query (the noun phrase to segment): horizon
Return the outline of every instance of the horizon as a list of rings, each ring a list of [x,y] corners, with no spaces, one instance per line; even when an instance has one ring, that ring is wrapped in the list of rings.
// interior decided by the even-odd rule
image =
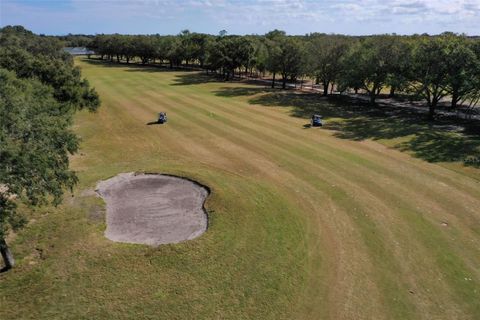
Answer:
[[[216,35],[221,30],[226,30],[229,35],[260,35],[275,29],[283,30],[290,35],[303,35],[311,33],[340,34],[352,36],[365,36],[379,34],[391,34],[404,35],[423,34],[436,35],[446,32],[450,32],[475,36],[480,36],[480,0],[394,0],[390,1],[370,0],[317,1],[303,0],[250,0],[246,1],[230,0],[121,0],[117,1],[59,0],[3,0],[0,5],[0,26],[21,25],[37,34],[60,36],[71,34],[93,35],[98,34],[155,34],[168,35],[177,34],[182,30]]]

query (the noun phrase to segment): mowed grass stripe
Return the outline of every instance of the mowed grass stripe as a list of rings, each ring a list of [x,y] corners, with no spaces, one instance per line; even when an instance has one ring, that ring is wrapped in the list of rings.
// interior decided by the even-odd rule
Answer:
[[[82,267],[102,288],[83,286],[83,280],[64,268],[70,283],[82,299],[71,307],[70,316],[94,317],[101,315],[102,308],[92,300],[108,306],[109,314],[131,318],[141,311],[145,317],[188,318],[195,314],[197,318],[393,318],[471,318],[477,316],[474,289],[479,283],[474,267],[478,259],[478,236],[474,230],[479,217],[474,208],[479,206],[476,185],[466,178],[390,151],[381,152],[371,143],[359,143],[333,138],[321,131],[299,129],[304,120],[288,117],[287,109],[250,106],[242,97],[224,98],[212,94],[221,84],[172,86],[177,76],[190,76],[184,73],[154,72],[127,67],[104,68],[83,63],[84,72],[101,93],[105,108],[96,115],[80,115],[79,129],[83,136],[85,155],[76,157],[74,163],[81,167],[81,185],[93,186],[97,179],[123,171],[144,170],[169,172],[188,175],[213,187],[214,192],[209,200],[213,228],[198,240],[176,246],[145,251],[142,247],[113,245],[102,238],[100,228],[88,239],[81,239],[81,233],[73,233],[83,245],[78,250],[91,264]],[[146,122],[165,108],[171,117],[167,126],[145,126]],[[64,308],[59,295],[66,290],[54,291],[58,284],[54,279],[44,295],[60,309]],[[17,318],[34,309],[34,304],[25,299],[24,309],[17,308]],[[389,302],[397,290],[406,295],[401,302]],[[77,260],[74,252],[62,258],[66,266]],[[449,228],[439,227],[439,216],[448,218]],[[62,222],[65,229],[81,223],[73,219]],[[45,305],[40,315],[52,314],[52,305]],[[105,249],[113,258],[98,259]],[[470,284],[464,285],[459,281],[465,273]],[[131,299],[136,292],[142,299]],[[53,280],[59,271],[52,270]],[[149,251],[149,260],[142,255]],[[130,264],[130,255],[137,265]],[[226,84],[234,87],[242,84]]]
[[[120,90],[119,90],[119,92],[125,92]],[[271,260],[269,261],[273,261],[275,260]],[[131,117],[128,118],[131,119]],[[295,295],[292,296],[295,297]],[[259,240],[258,238],[257,240]],[[299,261],[301,261],[300,259]],[[127,92],[127,94],[128,94],[128,93]],[[252,225],[252,227],[253,227],[253,226]]]
[[[463,193],[457,193],[451,192],[451,189],[443,188],[442,194],[437,194],[428,191],[433,186],[425,185],[421,185],[420,188],[410,188],[411,190],[404,188],[401,190],[400,194],[406,194],[410,191],[412,196],[418,198],[418,194],[427,192],[427,196],[423,197],[422,202],[423,204],[431,199],[440,199],[443,203],[443,207],[447,207],[442,213],[443,217],[449,212],[456,212],[461,209],[468,208],[468,202],[464,201],[451,202],[452,198],[461,197],[465,194]],[[465,226],[469,227],[471,231],[478,232],[479,228],[472,222],[476,220],[469,216],[463,215],[459,218],[463,218],[464,222],[466,220]],[[365,166],[375,169],[375,173],[382,172],[386,176],[393,175],[392,171],[386,172],[379,167],[374,167],[370,164],[374,163],[362,161],[363,171]],[[431,207],[426,211],[438,211],[438,200],[434,201],[430,201]],[[417,179],[416,183],[412,183],[415,181],[410,181],[403,179],[407,181],[402,181],[402,185],[416,186],[420,184]],[[400,179],[408,176],[395,173],[395,178]],[[394,179],[387,181],[390,189],[392,183],[396,183]],[[436,217],[436,220],[432,221],[434,223],[439,224],[438,217]],[[372,177],[372,181],[376,177],[370,173],[369,173]],[[467,246],[472,243],[469,241],[465,243]],[[461,203],[462,203],[461,208],[457,207]],[[360,166],[356,162],[354,165]],[[472,202],[472,198],[469,198],[470,202]],[[452,206],[456,204],[457,204],[456,208]],[[471,188],[469,190],[477,190]],[[421,182],[426,179],[422,179]],[[447,193],[446,190],[450,190]],[[433,208],[437,210],[432,210]]]
[[[199,129],[203,127],[213,127],[210,125],[205,126],[205,125],[201,126],[199,123],[201,122],[196,118],[195,118],[191,120],[190,125],[199,127]],[[248,149],[252,149],[252,147],[247,147],[244,152],[240,155],[240,157],[249,159],[250,157],[248,156],[251,151],[252,150],[248,151]],[[145,105],[145,107],[153,105],[151,104],[153,103],[149,101],[145,101],[139,100],[135,102],[139,104],[137,105]],[[177,114],[178,117],[182,119],[188,119],[191,114],[189,116],[186,112],[181,114]],[[220,132],[216,134],[220,136],[225,136],[225,132]],[[178,112],[178,110],[171,109],[170,114],[174,114],[174,112]],[[241,142],[243,141],[237,141],[234,143],[239,144],[243,143]],[[229,144],[232,145],[232,143]],[[258,149],[261,150],[263,149]],[[237,157],[239,156],[238,154]]]
[[[463,202],[472,203],[472,199],[477,201],[478,197],[464,197],[465,192],[459,192],[452,195],[451,190],[436,188],[439,193],[429,192],[430,188],[435,188],[435,185],[431,186],[431,179],[429,175],[424,174],[419,171],[421,175],[420,179],[413,179],[409,176],[402,173],[397,166],[386,168],[378,163],[382,161],[379,156],[371,160],[365,157],[371,156],[363,153],[361,157],[355,153],[351,152],[343,152],[341,148],[351,147],[357,145],[357,143],[351,143],[347,146],[338,143],[338,139],[332,139],[326,135],[314,146],[305,142],[305,136],[296,135],[291,132],[283,134],[282,129],[286,127],[284,119],[279,126],[275,126],[276,131],[275,135],[281,137],[282,141],[291,140],[294,144],[304,146],[309,152],[321,150],[323,155],[324,154],[334,157],[334,161],[348,162],[348,166],[354,166],[358,169],[367,170],[369,175],[377,174],[389,179],[388,184],[396,183],[400,186],[413,186],[409,188],[404,187],[402,191],[405,192],[413,188],[412,194],[418,195],[419,192],[426,195],[424,200],[434,198],[444,200],[445,205],[457,205],[461,202],[452,202],[453,197],[463,197]],[[251,123],[255,123],[263,127],[267,126],[272,127],[270,123],[263,120],[269,117],[248,116],[244,105],[240,112],[233,112],[220,104],[214,103],[212,105],[222,108],[228,113],[233,113],[240,117],[245,118],[249,122],[241,122],[247,126]],[[459,210],[458,206],[447,210],[451,212],[455,212]],[[334,146],[327,144],[328,142],[333,140],[337,141]],[[473,191],[478,190],[470,187],[466,190]],[[470,227],[473,219],[470,219],[467,224]],[[472,227],[472,230],[478,232],[478,228]],[[464,209],[466,205],[462,204],[460,209]],[[471,210],[472,214],[479,214]]]
[[[419,179],[413,180],[407,176],[402,174],[397,165],[391,166],[388,171],[385,168],[375,165],[380,160],[380,156],[370,161],[364,157],[360,157],[354,153],[350,152],[343,152],[338,144],[339,139],[334,139],[336,142],[334,148],[326,144],[333,139],[323,139],[319,141],[323,153],[325,153],[327,148],[332,154],[337,154],[340,159],[349,159],[354,160],[355,165],[357,161],[364,169],[366,167],[371,169],[378,173],[390,176],[394,175],[395,180],[404,179],[401,184],[405,184],[415,186],[424,182],[430,176],[424,174],[420,171],[417,172],[423,176]],[[209,106],[214,105],[213,106],[221,108],[225,111],[243,118],[248,121],[242,123],[248,126],[251,123],[255,123],[264,126],[272,127],[271,123],[262,120],[271,118],[269,117],[258,117],[257,114],[258,109],[256,107],[254,116],[249,116],[248,113],[252,113],[253,108],[245,108],[244,104],[240,113],[234,109],[226,107],[218,102],[214,102],[210,100],[209,102]],[[282,138],[289,139],[295,139],[296,143],[306,145],[302,141],[312,136],[304,136],[296,135],[291,128],[287,134],[283,134],[284,129],[291,127],[285,125],[285,119],[282,119],[280,125],[275,127],[279,136],[283,135]],[[437,198],[443,199],[450,196],[451,199],[451,192],[445,192],[445,188],[442,195],[434,194]],[[427,186],[426,184],[414,191],[417,193],[428,189],[436,186]],[[470,191],[475,191],[478,189],[470,187],[466,188],[466,192],[462,192],[457,195],[461,196]],[[185,95],[192,97],[197,101],[203,101],[195,95],[197,94],[190,93]],[[232,99],[228,103],[229,105],[243,103],[239,101],[231,101]],[[351,143],[347,147],[352,147],[359,144]],[[468,200],[476,199],[478,199],[473,197]],[[227,98],[219,98],[218,100]],[[446,202],[451,204],[451,201]],[[319,149],[317,145],[317,150]]]
[[[204,112],[198,113],[198,117],[193,119],[192,122],[198,123],[204,127],[209,127],[208,123],[198,119],[205,113],[205,110],[201,110]],[[196,103],[191,101],[187,102],[182,95],[182,97],[174,98],[174,100],[184,105],[194,107],[192,106]],[[214,132],[218,132],[217,135],[221,135],[226,136],[228,130],[223,131],[219,131],[220,125],[210,126],[211,127],[210,131]],[[193,108],[188,110],[188,112],[182,113],[177,109],[175,111],[184,119],[188,118],[188,116],[192,116],[194,112]],[[231,142],[239,144],[246,141],[255,141],[253,135],[248,138],[241,141],[237,140],[239,135],[236,135],[237,139]],[[380,261],[392,261],[393,259],[387,256],[384,256],[377,260]],[[393,302],[397,300],[402,300],[398,298],[400,290],[398,290],[394,297],[390,300]],[[375,242],[382,243],[382,240],[378,239],[374,242],[370,241],[369,243],[372,244]],[[328,185],[326,181],[324,181],[323,189],[327,188]],[[383,254],[387,254],[388,250],[383,250]],[[306,178],[310,176],[307,172],[304,178]],[[194,108],[199,110],[199,104]],[[313,164],[308,162],[307,167],[312,165]],[[288,165],[295,165],[293,161]],[[246,149],[253,149],[253,146],[251,146]],[[405,315],[401,313],[400,317],[404,317]],[[233,123],[229,123],[230,127],[232,127]],[[407,306],[406,310],[412,309]],[[265,150],[266,146],[260,148]],[[393,268],[393,264],[389,269],[391,270]],[[348,208],[347,211],[349,211],[353,208]],[[257,144],[261,143],[257,140]],[[375,233],[379,234],[380,232],[378,231]],[[373,224],[369,227],[372,228]],[[313,168],[314,170],[317,168]],[[366,217],[367,215],[364,213]],[[376,250],[378,251],[378,247]]]
[[[365,160],[357,156],[361,155],[363,158],[367,157],[372,158],[373,153],[378,155],[369,162],[371,163],[381,163],[385,166],[388,166],[391,171],[395,170],[401,174],[401,167],[408,164],[410,171],[413,166],[418,168],[417,172],[414,177],[422,176],[411,185],[415,185],[425,180],[429,180],[432,176],[443,182],[455,187],[463,192],[459,193],[462,196],[471,194],[470,200],[480,198],[480,190],[478,187],[478,182],[461,175],[454,179],[441,173],[447,172],[451,177],[451,172],[441,167],[428,165],[421,161],[414,161],[409,157],[396,152],[378,152],[378,148],[365,148],[365,144],[351,143],[346,144],[345,140],[333,139],[325,139],[321,132],[309,135],[297,135],[294,133],[302,131],[296,130],[297,126],[285,126],[285,115],[274,116],[275,112],[270,111],[275,107],[266,107],[252,106],[241,110],[246,113],[254,111],[256,113],[266,113],[267,117],[261,117],[264,119],[277,119],[280,125],[278,128],[284,131],[288,131],[289,136],[297,138],[299,142],[305,140],[317,141],[324,148],[329,145],[333,147],[336,153],[346,157],[355,157],[360,161]],[[218,99],[223,99],[228,101],[228,105],[241,105],[245,106],[246,102],[221,97]],[[354,149],[355,153],[347,152],[342,149]],[[402,176],[406,178],[414,178],[411,176]],[[250,120],[255,122],[255,118],[251,117]],[[435,188],[435,185],[430,185],[429,188]],[[301,120],[302,123],[307,120]],[[412,181],[404,181],[407,183]],[[366,165],[370,164],[367,161]],[[441,180],[446,178],[446,181]]]

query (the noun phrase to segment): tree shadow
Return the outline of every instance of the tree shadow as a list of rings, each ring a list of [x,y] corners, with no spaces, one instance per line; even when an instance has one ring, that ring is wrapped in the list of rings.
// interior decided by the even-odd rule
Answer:
[[[367,139],[378,140],[391,140],[396,139],[400,141],[393,146],[402,151],[410,152],[416,157],[420,158],[429,162],[464,162],[466,166],[480,167],[480,162],[474,159],[480,159],[480,136],[468,133],[469,130],[463,129],[457,124],[453,125],[451,123],[444,121],[433,124],[425,121],[422,117],[410,118],[398,116],[394,117],[382,117],[360,116],[337,122],[335,136],[344,139],[349,139],[359,141]],[[474,129],[469,124],[466,128]]]
[[[208,83],[228,83],[237,84],[241,83],[259,87],[270,88],[270,82],[264,82],[264,86],[261,85],[259,80],[254,78],[238,78],[240,77],[231,78],[227,81],[221,74],[210,73],[208,74],[203,71],[197,71],[192,74],[177,74],[173,85],[194,85]],[[223,90],[219,90],[217,94],[222,95]],[[235,89],[244,89],[241,87],[236,87]],[[277,81],[276,87],[281,84]],[[227,89],[234,89],[231,87]]]
[[[335,131],[334,136],[343,139],[359,141],[368,139],[377,140],[390,140],[396,149],[410,153],[414,156],[430,162],[462,162],[467,166],[480,167],[480,120],[464,120],[453,117],[442,117],[432,123],[426,119],[427,109],[396,107],[385,104],[373,106],[367,102],[347,96],[340,95],[324,97],[316,93],[304,93],[288,90],[282,91],[251,87],[232,88],[224,87],[214,93],[218,96],[228,97],[243,96],[250,96],[249,103],[269,107],[290,107],[292,116],[307,119],[313,114],[321,114],[325,122],[323,128]],[[307,124],[303,128],[310,128]]]
[[[359,101],[352,103],[351,98],[344,96],[339,96],[324,97],[317,93],[304,93],[295,91],[285,90],[280,91],[273,89],[262,89],[258,88],[258,93],[263,92],[267,92],[267,94],[252,97],[249,101],[250,103],[260,105],[271,107],[279,106],[284,107],[292,107],[291,114],[293,116],[303,118],[309,118],[314,114],[319,114],[326,118],[334,118],[338,117],[345,118],[349,118],[364,113],[373,113],[378,111],[370,106],[367,102]],[[238,90],[228,90],[231,91],[221,95],[228,96],[235,94]]]
[[[171,85],[175,86],[196,85],[200,84],[211,83],[219,82],[217,83],[224,83],[225,81],[220,77],[218,77],[214,75],[208,75],[204,73],[199,72],[195,72],[193,73],[183,74],[179,74],[175,75],[174,83]]]
[[[82,59],[82,61],[92,65],[100,66],[108,68],[117,68],[128,69],[124,71],[131,72],[146,72],[150,73],[159,72],[176,72],[180,71],[188,73],[197,73],[198,71],[188,69],[180,68],[174,68],[176,67],[171,68],[165,65],[155,64],[146,64],[144,65],[137,63],[130,62],[132,63],[121,62],[119,63],[115,61],[112,62],[107,60],[93,59]]]
[[[222,97],[232,97],[247,96],[251,96],[256,95],[262,93],[271,93],[278,92],[278,90],[262,87],[257,86],[253,87],[248,86],[250,87],[223,87],[218,90],[212,92],[217,96]]]

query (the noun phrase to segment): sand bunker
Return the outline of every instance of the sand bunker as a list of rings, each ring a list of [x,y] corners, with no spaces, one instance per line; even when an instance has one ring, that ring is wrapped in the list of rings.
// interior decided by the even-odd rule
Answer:
[[[207,230],[207,216],[203,206],[205,200],[209,192],[205,187],[186,179],[166,175],[123,173],[105,181],[101,181],[97,186],[97,192],[105,201],[107,205],[107,227],[104,235],[112,241],[153,245],[175,243],[196,238]]]

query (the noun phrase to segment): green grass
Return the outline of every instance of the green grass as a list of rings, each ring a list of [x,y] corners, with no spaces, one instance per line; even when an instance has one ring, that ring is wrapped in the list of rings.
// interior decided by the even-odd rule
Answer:
[[[0,318],[27,319],[475,319],[480,318],[480,193],[478,168],[447,160],[445,148],[455,148],[461,157],[478,154],[478,142],[469,134],[449,133],[420,121],[405,121],[400,117],[386,119],[373,111],[346,101],[272,90],[247,84],[218,82],[194,72],[170,72],[159,69],[111,65],[78,60],[83,73],[100,93],[104,105],[95,115],[84,111],[76,118],[75,129],[82,138],[81,153],[72,159],[72,165],[79,174],[80,183],[73,197],[67,196],[61,207],[38,209],[30,212],[32,223],[10,240],[19,266],[0,277]],[[197,240],[157,248],[111,242],[104,238],[104,203],[89,192],[100,180],[128,171],[162,172],[187,176],[209,186],[212,192],[206,203],[209,219],[209,230]],[[324,113],[331,130],[303,128],[311,112]],[[170,117],[167,126],[147,125],[159,111],[166,111]]]

